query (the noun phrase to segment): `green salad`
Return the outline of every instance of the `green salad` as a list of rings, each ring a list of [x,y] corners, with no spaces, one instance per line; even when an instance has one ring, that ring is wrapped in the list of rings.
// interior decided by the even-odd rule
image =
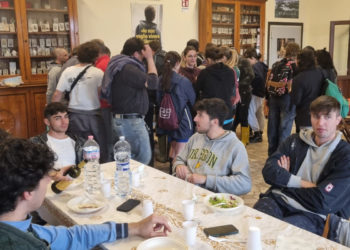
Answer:
[[[215,197],[210,197],[209,202],[211,205],[220,208],[233,208],[238,206],[239,205],[239,201],[233,196],[230,196],[227,198],[223,196],[213,196]]]

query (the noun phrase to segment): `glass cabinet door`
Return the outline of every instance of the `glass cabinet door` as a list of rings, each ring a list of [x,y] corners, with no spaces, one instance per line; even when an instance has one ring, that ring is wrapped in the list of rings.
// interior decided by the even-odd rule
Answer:
[[[19,51],[18,40],[19,42],[18,34],[17,23],[14,0],[9,0],[7,1],[0,1],[0,56],[0,79],[3,78],[19,75],[21,74],[21,70],[19,56]]]
[[[260,19],[260,6],[246,5],[241,5],[240,8],[240,53],[242,56],[244,52],[247,48],[251,47],[256,48],[257,51],[260,51],[260,26],[261,28]]]
[[[225,4],[213,3],[212,6],[212,43],[216,45],[228,46],[230,47],[234,46],[234,31],[235,9],[235,4]]]
[[[30,61],[30,72],[31,78],[41,77],[48,72],[50,65],[53,61],[52,53],[55,48],[65,48],[70,54],[71,46],[69,13],[67,0],[26,0],[26,15],[28,35],[28,50]]]

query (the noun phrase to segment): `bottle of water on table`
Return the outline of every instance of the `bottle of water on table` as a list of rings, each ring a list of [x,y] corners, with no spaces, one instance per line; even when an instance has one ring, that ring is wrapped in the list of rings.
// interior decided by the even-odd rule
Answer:
[[[100,149],[98,143],[94,140],[92,135],[90,135],[85,143],[83,147],[83,155],[85,162],[86,160],[86,164],[84,167],[84,187],[86,194],[90,196],[93,195],[99,195],[101,186],[100,179],[100,166],[99,162],[100,154]]]
[[[123,198],[130,194],[131,190],[132,175],[131,174],[130,167],[131,149],[130,144],[126,141],[124,136],[120,136],[119,140],[114,146],[114,157],[116,162],[115,181],[115,188],[117,195],[118,195]]]

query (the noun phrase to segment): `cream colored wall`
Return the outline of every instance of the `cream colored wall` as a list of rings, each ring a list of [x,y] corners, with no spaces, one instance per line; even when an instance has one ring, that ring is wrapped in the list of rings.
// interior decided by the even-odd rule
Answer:
[[[105,43],[110,49],[113,55],[118,54],[121,50],[125,40],[134,35],[131,29],[131,3],[163,4],[163,17],[162,40],[163,47],[166,51],[173,50],[180,52],[184,49],[186,43],[189,39],[198,38],[198,4],[197,0],[190,0],[190,5],[188,11],[181,11],[181,0],[155,0],[151,1],[139,0],[138,1],[132,0],[77,0],[78,10],[78,19],[80,43],[96,38],[104,39]]]
[[[184,13],[181,9],[181,0],[98,0],[77,0],[78,4],[78,12],[79,32],[80,42],[84,42],[94,38],[102,38],[110,48],[113,54],[119,53],[125,40],[133,35],[131,28],[131,3],[136,3],[163,4],[163,22],[162,39],[164,50],[174,50],[181,52],[185,45],[186,41],[192,38],[198,38],[198,0],[190,0],[190,9]],[[267,42],[268,22],[304,22],[303,45],[311,45],[318,49],[326,47],[328,50],[330,21],[343,20],[350,20],[350,0],[300,0],[299,19],[274,18],[274,14],[275,0],[268,0],[266,3],[266,22],[265,51],[267,51]]]
[[[299,19],[279,18],[274,18],[275,0],[268,0],[266,3],[266,24],[265,51],[267,51],[268,22],[294,22],[303,23],[303,47],[310,45],[316,49],[329,48],[330,21],[345,20],[350,20],[350,0],[299,0]]]

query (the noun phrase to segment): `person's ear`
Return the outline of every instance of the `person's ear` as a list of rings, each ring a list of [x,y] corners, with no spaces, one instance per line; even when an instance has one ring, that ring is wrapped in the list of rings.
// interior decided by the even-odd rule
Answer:
[[[339,113],[339,115],[337,115],[336,119],[337,125],[337,127],[342,119],[342,117]]]
[[[22,195],[22,199],[24,200],[28,200],[32,199],[32,195],[33,197],[32,192],[33,191],[24,191]]]
[[[48,119],[46,118],[44,118],[44,122],[46,126],[50,127],[50,123]]]

